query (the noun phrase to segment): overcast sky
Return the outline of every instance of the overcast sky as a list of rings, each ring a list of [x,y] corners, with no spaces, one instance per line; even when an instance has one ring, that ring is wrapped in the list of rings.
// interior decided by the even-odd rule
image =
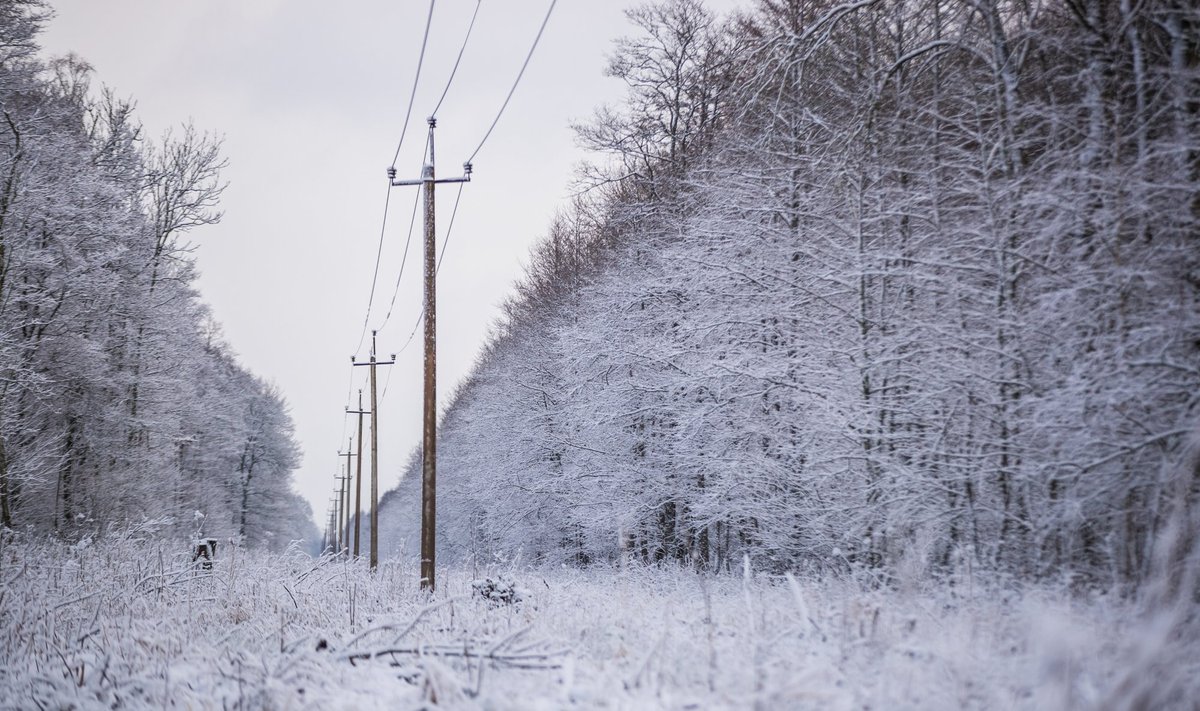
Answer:
[[[137,102],[139,117],[152,137],[190,120],[199,129],[221,134],[229,163],[221,224],[196,231],[199,289],[244,365],[281,388],[287,397],[304,457],[295,483],[321,519],[333,490],[338,456],[353,428],[342,415],[349,393],[365,386],[366,368],[350,368],[366,313],[387,184],[385,175],[400,138],[429,6],[424,0],[366,0],[339,4],[321,0],[50,0],[56,14],[42,40],[46,54],[77,53],[96,69],[96,79]],[[525,257],[567,195],[574,167],[582,158],[568,124],[621,97],[622,84],[602,75],[613,39],[630,33],[621,0],[559,0],[528,70],[494,133],[476,158],[474,181],[465,187],[438,285],[439,402],[466,375]],[[498,111],[533,41],[550,0],[483,0],[463,61],[438,115],[436,150],[438,177],[457,175]],[[412,118],[397,165],[399,177],[419,177],[427,118],[443,91],[476,1],[440,0],[436,6]],[[380,388],[389,383],[380,411],[380,491],[394,488],[410,450],[419,442],[421,409],[420,332],[391,368],[380,368]],[[417,188],[395,188],[392,198],[370,328],[380,328],[393,296]],[[381,355],[401,350],[421,310],[419,217],[392,315],[378,336]],[[439,240],[445,236],[456,188],[442,185],[437,192]],[[734,0],[709,3],[727,9]]]

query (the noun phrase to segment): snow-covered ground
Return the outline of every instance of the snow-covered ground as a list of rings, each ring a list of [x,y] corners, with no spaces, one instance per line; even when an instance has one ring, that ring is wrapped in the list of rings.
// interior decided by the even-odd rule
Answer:
[[[70,545],[5,534],[0,551],[0,708],[491,709],[904,709],[1164,707],[1194,708],[1200,686],[1200,645],[1176,616],[1148,616],[1112,596],[1079,597],[1044,587],[1020,591],[969,577],[936,584],[923,578],[876,590],[851,576],[821,580],[760,575],[705,576],[672,568],[443,570],[435,597],[418,591],[414,564],[388,561],[373,575],[364,564],[298,554],[268,555],[223,547],[211,572],[194,567],[186,550],[144,532]],[[484,599],[471,583],[490,576],[497,599],[515,591],[518,602]]]

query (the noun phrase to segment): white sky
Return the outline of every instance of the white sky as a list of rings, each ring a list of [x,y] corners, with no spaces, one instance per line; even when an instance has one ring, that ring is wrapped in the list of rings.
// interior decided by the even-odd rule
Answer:
[[[280,386],[289,401],[304,459],[295,483],[321,521],[335,485],[333,477],[353,426],[342,415],[351,386],[350,356],[359,342],[377,249],[388,167],[399,141],[429,5],[423,0],[363,0],[348,4],[323,0],[51,0],[57,14],[41,39],[46,55],[74,52],[95,66],[96,80],[137,101],[139,117],[152,137],[191,119],[197,128],[224,135],[227,159],[223,222],[193,233],[201,276],[197,285],[245,367]],[[559,0],[528,70],[494,133],[475,160],[475,177],[465,190],[438,284],[438,387],[440,403],[469,370],[487,331],[530,249],[566,198],[574,166],[582,159],[568,123],[588,117],[595,106],[620,99],[622,85],[602,75],[614,38],[632,33],[620,0]],[[438,177],[456,176],[499,109],[536,34],[550,0],[483,0],[462,64],[437,118],[436,149]],[[390,382],[380,410],[380,492],[395,487],[408,454],[419,441],[421,409],[421,332],[393,367],[380,369],[380,387]],[[419,178],[427,117],[443,90],[476,0],[439,0],[412,117],[398,165],[398,178]],[[395,188],[370,326],[379,328],[396,285],[416,188]],[[381,356],[402,349],[420,311],[420,216],[391,319],[378,335]],[[444,236],[457,186],[438,188],[438,240]],[[354,388],[365,387],[366,368],[353,368]],[[726,10],[735,0],[721,0],[709,6]]]

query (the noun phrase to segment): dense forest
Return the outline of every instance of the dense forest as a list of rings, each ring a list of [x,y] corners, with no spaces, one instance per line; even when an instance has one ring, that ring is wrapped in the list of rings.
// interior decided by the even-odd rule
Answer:
[[[574,202],[554,220],[475,367],[444,407],[438,449],[439,560],[601,562],[627,557],[725,570],[748,556],[755,568],[814,570],[855,567],[886,579],[901,570],[978,571],[1097,585],[1136,586],[1154,572],[1156,542],[1168,531],[1197,531],[1200,474],[1187,458],[1200,422],[1200,8],[1186,0],[861,0],[763,0],[727,19],[714,16],[700,0],[657,0],[628,11],[632,34],[616,43],[607,72],[628,88],[622,105],[602,107],[575,128],[594,159],[581,169]],[[416,452],[398,488],[385,497],[380,516],[382,550],[413,552],[419,539],[420,453]],[[1185,532],[1169,555],[1186,555],[1196,543]]]
[[[246,544],[280,549],[294,539],[317,537],[308,504],[291,490],[291,477],[300,457],[286,403],[278,390],[240,367],[194,289],[193,230],[218,221],[224,162],[219,139],[186,126],[155,141],[144,136],[131,101],[93,85],[91,67],[75,55],[46,61],[38,57],[37,36],[50,13],[43,0],[0,0],[0,522],[4,527],[76,537],[153,520],[177,533],[240,537]]]

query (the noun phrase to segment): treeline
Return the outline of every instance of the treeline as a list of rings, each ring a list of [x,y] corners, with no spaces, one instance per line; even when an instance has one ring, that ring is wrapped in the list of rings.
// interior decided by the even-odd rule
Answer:
[[[1186,0],[862,0],[765,0],[723,22],[694,0],[660,0],[628,12],[636,34],[617,43],[608,72],[628,86],[627,100],[578,126],[579,139],[599,156],[581,175],[581,197],[554,222],[473,373],[452,398],[443,419],[439,449],[439,541],[443,556],[586,562],[630,555],[724,569],[744,555],[775,569],[855,565],[887,575],[904,566],[947,572],[975,568],[1029,577],[1065,577],[1092,584],[1138,584],[1153,566],[1152,544],[1181,507],[1199,511],[1200,481],[1181,463],[1184,437],[1200,420],[1200,9]],[[384,547],[418,541],[420,469],[412,466],[383,514]]]
[[[41,0],[0,0],[0,525],[73,537],[149,519],[171,518],[176,533],[242,537],[247,544],[275,547],[315,534],[308,505],[291,491],[291,475],[300,458],[287,408],[281,393],[239,366],[192,287],[194,272],[189,233],[219,220],[222,160],[219,140],[187,127],[158,141],[144,139],[131,102],[91,87],[91,67],[74,55],[45,62],[37,56],[36,37],[50,10]]]

